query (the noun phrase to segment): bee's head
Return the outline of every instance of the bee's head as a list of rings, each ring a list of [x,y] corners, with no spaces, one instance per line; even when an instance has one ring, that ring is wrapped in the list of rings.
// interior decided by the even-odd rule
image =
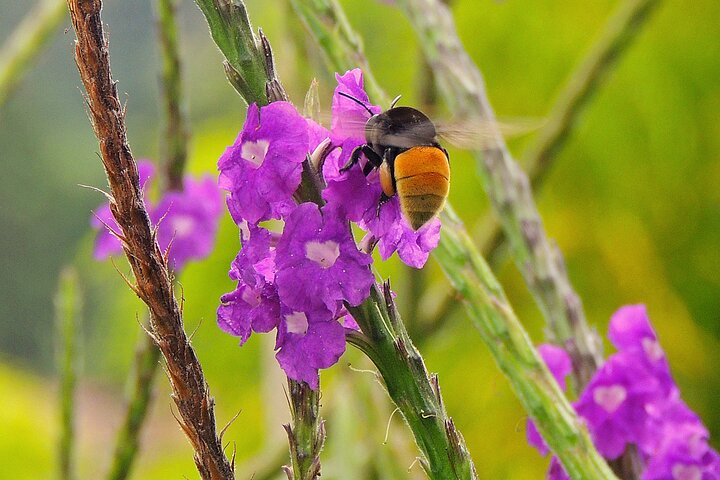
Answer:
[[[365,137],[368,144],[372,145],[376,145],[380,143],[380,137],[384,131],[382,127],[383,123],[382,121],[382,117],[384,113],[372,115],[368,120],[365,125]]]

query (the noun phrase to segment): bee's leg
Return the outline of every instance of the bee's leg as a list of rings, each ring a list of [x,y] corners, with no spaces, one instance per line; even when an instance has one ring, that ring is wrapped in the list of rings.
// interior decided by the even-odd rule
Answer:
[[[381,195],[380,199],[379,199],[376,211],[376,217],[380,217],[380,212],[382,205],[383,205],[389,201],[393,197],[388,196],[383,192]]]
[[[364,154],[368,160],[368,163],[363,170],[365,175],[369,174],[372,169],[378,167],[382,162],[382,158],[377,155],[377,154],[369,145],[365,144],[366,145],[361,145],[355,148],[352,153],[348,162],[344,166],[340,168],[340,173],[343,173],[347,171],[359,162],[360,155]]]

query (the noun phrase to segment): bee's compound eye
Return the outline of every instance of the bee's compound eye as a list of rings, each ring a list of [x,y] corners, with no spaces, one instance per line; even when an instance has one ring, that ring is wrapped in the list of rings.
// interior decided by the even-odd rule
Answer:
[[[395,194],[395,190],[393,184],[392,174],[390,170],[389,166],[387,162],[383,162],[379,169],[379,176],[383,192],[386,196],[390,197]]]

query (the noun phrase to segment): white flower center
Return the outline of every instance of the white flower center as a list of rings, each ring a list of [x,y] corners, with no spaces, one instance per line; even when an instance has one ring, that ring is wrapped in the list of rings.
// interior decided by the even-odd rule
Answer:
[[[261,296],[260,291],[250,288],[245,288],[241,296],[242,300],[244,301],[253,308],[258,306],[261,302]]]
[[[642,346],[644,351],[647,356],[651,361],[656,362],[663,358],[664,354],[658,342],[648,337],[644,337],[641,341]]]
[[[255,169],[259,168],[264,161],[269,147],[269,141],[260,139],[255,142],[247,141],[242,144],[241,157],[252,164],[253,164]]]
[[[339,256],[340,252],[338,243],[331,240],[325,242],[309,241],[305,245],[306,258],[315,262],[323,268],[327,269],[333,266]]]
[[[687,444],[690,455],[694,458],[700,460],[707,450],[707,445],[702,435],[697,433],[691,435],[687,440]]]
[[[288,333],[292,333],[301,335],[305,335],[307,331],[308,327],[308,322],[306,314],[302,312],[293,311],[295,312],[285,316],[287,327]]]
[[[702,476],[702,473],[699,467],[695,465],[674,464],[672,468],[672,472],[673,480],[701,480]]]
[[[188,215],[179,215],[172,217],[172,226],[174,233],[177,238],[183,238],[189,236],[193,231],[195,227],[195,219]]]
[[[627,391],[622,385],[614,385],[606,387],[598,387],[593,390],[593,401],[609,413],[612,413],[617,410],[627,397]]]

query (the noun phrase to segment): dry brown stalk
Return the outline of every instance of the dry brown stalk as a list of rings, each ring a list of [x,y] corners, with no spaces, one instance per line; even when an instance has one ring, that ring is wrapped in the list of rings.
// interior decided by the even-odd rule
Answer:
[[[123,247],[136,279],[133,290],[147,305],[150,311],[150,333],[165,359],[167,372],[173,392],[172,396],[179,413],[179,422],[195,451],[194,460],[203,479],[234,479],[233,467],[224,454],[221,441],[216,431],[213,402],[200,363],[184,331],[181,312],[173,293],[172,279],[164,256],[158,245],[145,208],[136,165],[128,144],[124,119],[125,111],[118,97],[116,85],[111,76],[107,43],[100,16],[102,0],[67,0],[73,25],[76,33],[75,56],[80,75],[87,92],[86,98],[91,121],[100,146],[101,157],[109,181],[111,196],[110,207],[113,215],[122,230]]]

